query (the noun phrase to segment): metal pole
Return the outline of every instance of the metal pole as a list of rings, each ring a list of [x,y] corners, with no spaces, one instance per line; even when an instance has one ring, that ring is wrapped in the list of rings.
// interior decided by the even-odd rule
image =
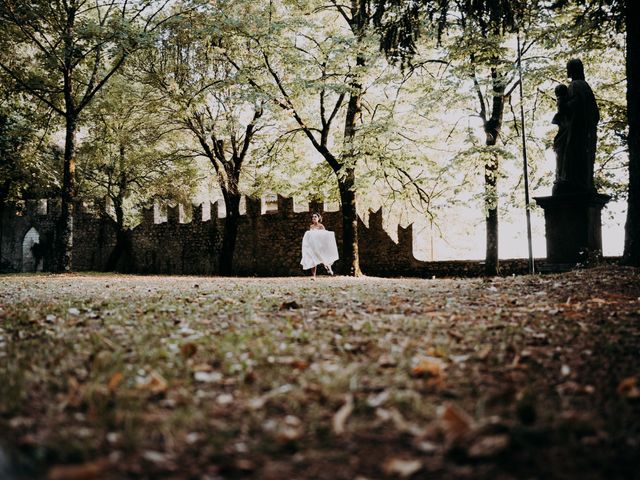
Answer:
[[[535,273],[535,269],[532,246],[532,235],[531,228],[529,188],[528,169],[525,126],[523,87],[523,79],[521,59],[521,53],[520,34],[518,29],[517,34],[517,46],[518,52],[517,59],[519,75],[520,114],[521,118],[522,145],[523,161],[524,184],[525,190],[525,200],[528,247],[528,255],[529,273],[531,274]]]

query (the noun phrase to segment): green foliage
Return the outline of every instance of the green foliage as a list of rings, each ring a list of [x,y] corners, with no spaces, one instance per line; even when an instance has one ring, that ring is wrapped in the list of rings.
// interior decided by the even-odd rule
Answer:
[[[181,154],[179,144],[180,139],[172,129],[167,127],[165,119],[161,111],[162,99],[146,87],[118,74],[91,106],[86,116],[87,134],[79,151],[78,159],[81,195],[92,197],[109,197],[113,205],[124,208],[123,225],[129,227],[136,223],[142,206],[148,206],[155,198],[188,203],[196,191],[198,173],[191,159]]]
[[[59,113],[79,113],[92,99],[95,94],[122,63],[130,51],[145,43],[147,34],[144,22],[136,21],[150,9],[153,2],[139,1],[126,3],[115,0],[92,6],[76,0],[68,2],[54,1],[15,2],[4,0],[0,4],[0,22],[3,32],[0,42],[0,67],[15,83],[17,88],[24,90]]]
[[[255,143],[259,141],[264,122],[263,116],[268,116],[262,94],[245,83],[241,77],[239,65],[244,65],[246,55],[245,46],[238,43],[234,37],[227,35],[229,20],[221,21],[218,15],[235,9],[236,5],[222,3],[218,5],[202,5],[200,9],[182,15],[166,24],[162,34],[151,49],[134,58],[132,72],[136,77],[156,94],[160,104],[160,111],[168,125],[183,134],[181,147],[184,154],[207,159],[219,187],[223,193],[230,192],[237,195]]]
[[[11,195],[35,195],[37,191],[60,187],[59,154],[47,147],[47,138],[60,124],[47,125],[43,106],[54,112],[88,110],[80,118],[79,190],[83,194],[106,195],[127,205],[127,225],[134,221],[133,210],[155,196],[186,201],[204,176],[221,191],[254,194],[278,193],[308,198],[340,199],[338,184],[353,180],[360,214],[383,205],[400,224],[426,216],[436,225],[446,219],[450,206],[467,205],[481,212],[499,203],[506,211],[523,207],[521,135],[525,127],[532,191],[549,189],[553,181],[554,85],[566,81],[565,63],[570,57],[582,57],[602,112],[595,180],[601,190],[623,199],[627,189],[625,79],[622,38],[615,28],[608,32],[594,21],[619,19],[621,2],[568,2],[561,10],[551,11],[541,2],[473,1],[362,1],[365,22],[355,22],[348,5],[317,0],[239,1],[181,1],[166,4],[143,2],[121,2],[85,9],[77,18],[71,47],[66,46],[58,2],[31,2],[29,8],[19,2],[0,1],[0,64],[14,99],[3,105],[1,130],[2,178],[14,178]],[[486,145],[495,121],[491,116],[496,86],[503,93],[504,105],[496,145]],[[71,78],[72,105],[64,104],[64,78],[58,73],[66,57],[73,65]],[[347,127],[348,99],[355,94],[361,103],[352,132]],[[485,189],[485,168],[496,165],[499,189]],[[524,100],[519,95],[516,37],[521,41]],[[15,92],[29,92],[36,104],[29,104]],[[111,74],[126,56],[123,75]],[[108,79],[104,93],[95,88]],[[525,112],[524,126],[520,118],[521,101]],[[380,41],[390,59],[380,53]]]
[[[50,114],[43,112],[22,96],[3,89],[0,104],[0,201],[17,200],[27,197],[32,198],[55,195],[59,186],[59,172],[61,161],[61,153],[58,148],[49,144],[49,125],[51,121]]]

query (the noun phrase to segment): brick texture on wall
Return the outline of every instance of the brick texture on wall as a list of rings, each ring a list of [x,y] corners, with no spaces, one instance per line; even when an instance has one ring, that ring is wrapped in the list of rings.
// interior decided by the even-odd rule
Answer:
[[[143,210],[141,223],[130,231],[131,248],[125,264],[121,262],[118,269],[128,272],[146,274],[182,274],[215,275],[218,271],[218,257],[222,242],[224,218],[218,218],[218,206],[215,202],[211,207],[211,218],[203,221],[203,205],[167,207],[166,222],[159,219],[154,208]],[[295,212],[292,198],[277,197],[277,210],[262,212],[262,199],[246,198],[246,212],[241,216],[234,260],[234,270],[237,275],[276,276],[308,275],[300,266],[301,240],[310,223],[310,212],[322,212],[324,227],[335,232],[340,252],[342,237],[341,211],[324,212],[323,202],[311,202],[309,211]],[[425,262],[415,259],[413,252],[413,226],[398,227],[398,242],[394,241],[383,228],[383,211],[379,210],[369,214],[368,226],[359,220],[359,245],[362,273],[375,276],[408,276],[421,277],[480,276],[483,271],[483,263],[478,261],[449,261]],[[1,262],[3,271],[22,271],[34,262],[23,262],[23,244],[27,233],[32,227],[38,232],[43,251],[42,268],[52,270],[56,226],[60,213],[60,200],[28,201],[21,205],[11,205],[5,208],[2,219]],[[116,243],[115,225],[111,218],[101,213],[105,207],[91,202],[78,202],[74,219],[75,229],[73,259],[74,271],[102,271]],[[501,260],[503,274],[525,273],[527,269],[526,260]],[[336,273],[341,271],[341,259],[334,265]],[[191,216],[191,221],[184,222],[185,216]]]

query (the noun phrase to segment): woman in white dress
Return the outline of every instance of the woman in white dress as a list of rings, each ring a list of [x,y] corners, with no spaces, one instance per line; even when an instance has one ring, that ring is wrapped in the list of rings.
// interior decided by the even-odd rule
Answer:
[[[318,213],[313,213],[311,219],[311,224],[302,241],[302,257],[301,264],[304,270],[312,269],[312,278],[316,278],[316,266],[323,263],[329,274],[334,275],[330,265],[339,259],[335,237],[335,233],[331,231],[327,231],[322,223],[322,216]]]

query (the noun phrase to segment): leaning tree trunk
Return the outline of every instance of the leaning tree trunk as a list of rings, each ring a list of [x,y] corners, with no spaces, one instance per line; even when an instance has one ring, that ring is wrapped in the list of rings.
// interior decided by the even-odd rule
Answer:
[[[495,152],[485,164],[485,194],[486,216],[486,241],[485,274],[490,275],[498,275],[499,269],[498,234],[499,230],[498,211],[498,183],[499,161],[498,156]],[[486,146],[495,146],[501,129],[505,102],[504,94],[505,90],[504,80],[499,74],[495,66],[491,69],[492,83],[492,106],[491,115],[484,127],[486,138],[485,142]]]
[[[222,243],[219,260],[219,267],[221,275],[231,275],[233,272],[233,257],[235,250],[240,214],[240,204],[241,196],[238,192],[223,191],[223,195],[226,209],[226,216],[224,224]]]
[[[628,205],[625,229],[625,241],[623,257],[623,262],[628,265],[640,266],[640,58],[638,54],[640,50],[640,34],[637,27],[634,23],[638,6],[633,4],[632,0],[627,0],[626,5],[626,62],[627,84],[627,110],[629,129],[628,137],[629,167]]]
[[[57,270],[67,272],[72,270],[72,256],[74,225],[75,176],[75,154],[76,130],[77,120],[74,115],[68,114],[66,118],[66,125],[62,195],[62,209],[59,224],[58,257],[58,265]]]

